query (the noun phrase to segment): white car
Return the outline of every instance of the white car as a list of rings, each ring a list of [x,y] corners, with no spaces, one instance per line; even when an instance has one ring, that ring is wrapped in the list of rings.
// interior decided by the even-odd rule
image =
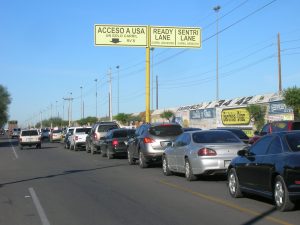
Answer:
[[[86,137],[91,129],[91,127],[75,127],[73,131],[73,134],[69,137],[70,145],[70,149],[73,150],[77,151],[79,147],[85,147],[86,143]]]
[[[35,146],[38,150],[38,148],[41,149],[41,137],[37,129],[31,129],[29,130],[21,130],[19,138],[19,146],[21,150],[22,150],[24,146],[30,146],[28,147]]]

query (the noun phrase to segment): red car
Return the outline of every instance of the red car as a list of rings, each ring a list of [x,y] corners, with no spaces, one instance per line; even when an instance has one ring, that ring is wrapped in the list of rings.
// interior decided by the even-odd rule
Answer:
[[[263,136],[270,133],[284,131],[300,130],[300,121],[275,121],[265,124],[261,131],[261,132],[256,133],[255,136],[249,139],[249,144],[253,144]]]

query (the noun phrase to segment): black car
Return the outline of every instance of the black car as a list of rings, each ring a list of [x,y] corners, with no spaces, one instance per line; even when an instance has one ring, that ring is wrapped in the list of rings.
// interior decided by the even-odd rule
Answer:
[[[116,156],[127,156],[127,154],[128,142],[129,138],[133,137],[135,133],[135,129],[114,129],[107,132],[106,136],[101,138],[101,153],[104,158],[105,156],[109,159],[111,159],[115,157]]]
[[[244,192],[260,195],[269,198],[274,199],[277,209],[281,211],[288,211],[294,208],[296,200],[300,200],[300,131],[285,132],[272,133],[263,137],[252,146],[238,152],[239,156],[233,159],[228,169],[228,183],[229,191],[232,197],[242,197]]]

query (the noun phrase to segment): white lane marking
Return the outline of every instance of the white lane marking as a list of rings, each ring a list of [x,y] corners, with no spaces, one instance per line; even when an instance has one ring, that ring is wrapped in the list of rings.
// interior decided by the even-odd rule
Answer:
[[[18,159],[18,155],[13,145],[12,144],[11,139],[10,142],[11,148],[12,148],[16,159]]]
[[[42,225],[50,225],[50,224],[46,215],[44,211],[36,194],[33,188],[31,187],[30,186],[29,191],[31,196],[33,200],[33,202],[37,210],[42,223]]]

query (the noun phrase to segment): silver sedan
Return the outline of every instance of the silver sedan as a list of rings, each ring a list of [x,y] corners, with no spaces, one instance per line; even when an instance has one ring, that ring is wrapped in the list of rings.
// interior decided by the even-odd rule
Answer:
[[[229,164],[233,158],[237,156],[237,151],[242,149],[247,146],[236,135],[229,131],[221,130],[208,130],[206,131],[195,131],[185,132],[178,136],[171,146],[165,149],[163,156],[163,173],[168,176],[174,172],[179,173],[184,173],[187,180],[191,181],[196,179],[198,175],[206,175],[225,174]]]

